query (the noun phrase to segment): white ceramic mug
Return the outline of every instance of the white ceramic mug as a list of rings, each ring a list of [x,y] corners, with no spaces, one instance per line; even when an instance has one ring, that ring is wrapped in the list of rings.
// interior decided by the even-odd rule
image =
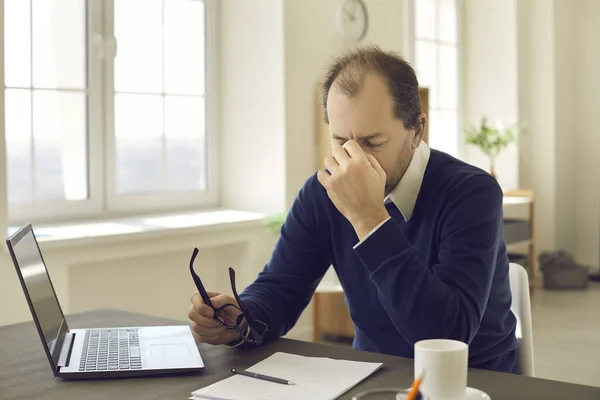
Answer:
[[[426,399],[435,400],[463,400],[466,396],[467,379],[468,357],[468,344],[459,341],[440,339],[418,341],[415,345],[415,379],[419,377],[424,371],[424,378],[421,385],[421,391]]]

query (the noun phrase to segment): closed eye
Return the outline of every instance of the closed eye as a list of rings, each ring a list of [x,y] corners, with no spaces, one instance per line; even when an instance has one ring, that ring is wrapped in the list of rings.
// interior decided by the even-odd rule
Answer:
[[[376,149],[381,147],[386,143],[384,142],[382,143],[367,143],[367,146],[371,148]]]

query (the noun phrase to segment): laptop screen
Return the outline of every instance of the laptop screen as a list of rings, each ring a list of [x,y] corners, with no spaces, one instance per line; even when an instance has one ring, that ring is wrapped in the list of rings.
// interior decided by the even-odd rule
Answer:
[[[37,321],[38,327],[52,359],[56,362],[58,355],[55,351],[64,317],[53,288],[33,232],[30,225],[22,230],[23,236],[18,240],[19,233],[15,235],[17,240],[12,240],[10,245],[16,266],[20,271],[23,285],[30,302],[31,312]]]

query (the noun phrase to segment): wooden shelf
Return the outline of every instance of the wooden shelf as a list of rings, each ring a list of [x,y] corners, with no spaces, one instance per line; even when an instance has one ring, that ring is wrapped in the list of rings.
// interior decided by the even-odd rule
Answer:
[[[528,218],[530,227],[529,238],[528,240],[515,243],[507,244],[507,251],[511,251],[519,248],[520,247],[528,247],[529,265],[528,272],[530,284],[530,291],[533,293],[535,278],[536,280],[537,269],[536,264],[537,256],[535,252],[535,198],[533,190],[519,189],[515,190],[505,190],[503,202],[504,207],[511,206],[528,205]]]
[[[506,245],[507,251],[510,252],[517,252],[522,249],[526,247],[530,247],[532,243],[533,242],[530,239],[511,243]]]

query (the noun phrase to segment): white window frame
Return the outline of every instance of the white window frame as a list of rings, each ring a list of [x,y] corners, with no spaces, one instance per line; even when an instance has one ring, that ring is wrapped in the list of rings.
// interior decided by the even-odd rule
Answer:
[[[456,0],[456,17],[457,41],[456,45],[457,55],[457,103],[456,107],[457,121],[457,157],[462,157],[464,153],[464,119],[463,112],[464,108],[463,73],[464,58],[462,26],[463,16],[463,0]],[[411,61],[412,65],[416,67],[416,41],[424,39],[418,39],[416,35],[416,19],[415,8],[420,0],[404,0],[405,19],[403,18],[406,28],[406,39],[404,42],[407,58]],[[432,108],[430,100],[429,110],[426,113],[428,117],[427,123],[429,124],[429,113]],[[441,43],[451,44],[435,40],[429,40],[437,45]],[[439,76],[439,61],[436,72]],[[437,110],[448,111],[447,109],[437,108]],[[439,25],[439,20],[434,22]],[[431,129],[429,136],[431,139]]]
[[[123,216],[172,212],[213,208],[218,208],[220,204],[220,186],[218,180],[218,136],[217,87],[218,81],[217,54],[217,19],[218,13],[216,0],[193,0],[205,3],[205,65],[206,149],[206,189],[203,193],[199,191],[179,192],[162,192],[145,195],[119,195],[117,191],[114,125],[114,60],[115,52],[114,23],[114,0],[87,0],[87,48],[88,98],[88,176],[89,198],[81,201],[63,201],[52,203],[8,205],[9,223],[18,225],[31,222],[51,223],[79,219],[106,219]]]
[[[87,215],[91,216],[98,215],[102,210],[101,189],[99,185],[102,181],[101,176],[98,180],[98,175],[102,173],[102,165],[98,163],[99,156],[88,150],[88,179],[89,197],[84,200],[61,201],[37,204],[8,204],[9,223],[22,223],[53,220],[64,220],[70,217]],[[101,95],[97,81],[91,78],[99,75],[98,69],[99,65],[93,57],[88,57],[87,67],[88,85],[87,89],[88,93],[87,102],[88,110],[88,149],[94,145],[93,138],[98,136],[98,120],[101,119],[102,111],[98,102],[98,95]],[[94,8],[101,3],[97,0],[90,0],[87,5],[86,18],[88,54],[92,54],[92,44],[90,32],[94,25],[94,21],[92,17]],[[8,149],[5,161],[7,164],[8,154]],[[8,186],[6,179],[4,184]],[[7,187],[7,192],[11,189]]]
[[[175,209],[192,209],[205,208],[218,205],[219,198],[217,171],[217,160],[218,147],[216,142],[217,114],[215,110],[217,73],[216,62],[216,13],[214,0],[204,0],[205,8],[206,72],[205,100],[206,114],[206,155],[207,159],[206,173],[207,185],[206,192],[201,193],[196,191],[180,193],[165,192],[148,195],[118,195],[117,190],[115,142],[114,127],[114,96],[105,95],[106,123],[105,134],[106,183],[107,181],[106,196],[107,208],[118,214],[130,214],[134,212],[150,212],[171,211]],[[114,0],[107,1],[104,19],[104,31],[107,38],[112,39],[114,30]],[[114,93],[114,60],[107,60],[105,67],[105,93]]]

